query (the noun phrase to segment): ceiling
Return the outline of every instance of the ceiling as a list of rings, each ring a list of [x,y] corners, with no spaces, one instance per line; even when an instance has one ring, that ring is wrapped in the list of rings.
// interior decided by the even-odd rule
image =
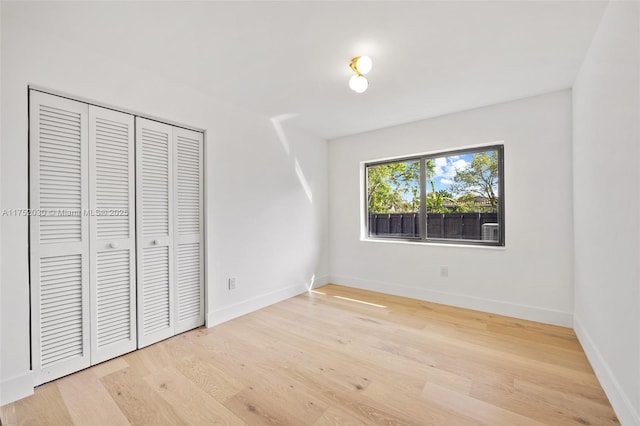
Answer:
[[[326,139],[352,134],[571,87],[606,6],[606,1],[443,1],[319,2],[299,1],[259,2],[67,2],[32,3],[32,7],[62,9],[61,19],[51,20],[41,19],[37,24],[41,29],[61,37],[71,38],[130,65],[205,91],[215,98],[242,106],[266,117],[288,117],[291,123]],[[370,87],[363,95],[349,91],[347,82],[352,73],[348,66],[350,59],[357,55],[370,55],[375,65],[369,76]]]

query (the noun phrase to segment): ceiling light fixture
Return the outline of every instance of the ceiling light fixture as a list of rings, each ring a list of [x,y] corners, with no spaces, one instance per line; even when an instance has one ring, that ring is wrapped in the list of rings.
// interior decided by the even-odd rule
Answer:
[[[370,72],[372,68],[372,61],[370,57],[366,56],[359,56],[352,59],[350,66],[356,73],[360,75],[364,75]]]
[[[370,72],[372,68],[372,61],[370,57],[366,56],[358,56],[353,58],[350,64],[350,68],[354,71],[356,75],[352,76],[349,81],[349,87],[357,93],[363,93],[368,87],[368,82],[364,75]]]
[[[368,83],[367,79],[363,76],[359,75],[355,75],[350,78],[349,83],[349,87],[354,91],[358,93],[363,93],[368,87]]]

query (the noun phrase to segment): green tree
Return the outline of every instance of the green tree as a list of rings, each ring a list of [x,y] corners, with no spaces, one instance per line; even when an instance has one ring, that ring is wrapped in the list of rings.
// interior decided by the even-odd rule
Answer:
[[[444,204],[451,204],[455,201],[451,193],[445,190],[439,190],[437,191],[432,191],[428,193],[426,198],[427,212],[430,213],[449,213],[455,210],[449,205]]]
[[[426,161],[426,178],[430,191],[428,189],[426,196],[426,205],[428,213],[447,213],[451,210],[443,204],[453,202],[453,197],[451,193],[445,190],[440,190],[436,191],[435,186],[435,163],[431,158]]]
[[[463,201],[473,196],[481,196],[487,199],[491,206],[491,210],[496,211],[498,203],[498,181],[499,177],[498,160],[498,151],[482,152],[474,154],[469,167],[463,170],[458,170],[456,174],[453,178],[454,183],[450,187],[451,193],[462,195],[458,200]]]
[[[419,161],[408,161],[402,162],[385,164],[367,167],[367,187],[368,207],[370,213],[411,212],[416,212],[419,208],[419,187],[418,183],[420,171],[419,171]]]

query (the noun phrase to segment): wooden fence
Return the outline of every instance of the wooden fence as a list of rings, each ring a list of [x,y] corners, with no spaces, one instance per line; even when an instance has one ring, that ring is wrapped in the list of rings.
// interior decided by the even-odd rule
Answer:
[[[427,218],[427,238],[461,239],[482,240],[482,225],[486,223],[498,223],[497,213],[428,213]],[[374,236],[391,236],[412,238],[419,237],[419,213],[393,213],[389,214],[369,214],[369,235]]]

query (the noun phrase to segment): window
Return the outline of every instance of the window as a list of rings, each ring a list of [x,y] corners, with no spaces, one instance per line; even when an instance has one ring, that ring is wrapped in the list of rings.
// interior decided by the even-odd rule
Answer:
[[[504,246],[504,216],[503,145],[439,153],[428,155],[366,164],[366,197],[367,237],[378,238],[500,246]]]

